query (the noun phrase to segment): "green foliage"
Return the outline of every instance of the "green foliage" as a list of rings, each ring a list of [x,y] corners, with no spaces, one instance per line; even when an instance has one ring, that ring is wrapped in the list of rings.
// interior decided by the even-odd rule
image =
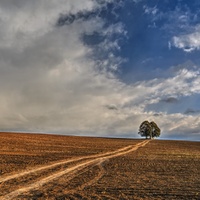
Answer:
[[[148,121],[143,121],[145,122],[142,122],[139,128],[139,133],[137,134],[139,134],[143,137],[149,138],[148,137],[151,139],[155,137],[159,137],[161,132],[160,128],[158,127],[156,123],[152,121],[152,122],[149,123]]]
[[[145,136],[146,138],[151,136],[151,126],[149,122],[148,121],[144,121],[144,123],[143,121],[139,128],[139,133],[141,136]]]
[[[161,132],[160,128],[158,127],[156,123],[152,121],[151,123],[150,121],[150,124],[152,128],[152,137],[154,138],[155,137],[159,137]]]

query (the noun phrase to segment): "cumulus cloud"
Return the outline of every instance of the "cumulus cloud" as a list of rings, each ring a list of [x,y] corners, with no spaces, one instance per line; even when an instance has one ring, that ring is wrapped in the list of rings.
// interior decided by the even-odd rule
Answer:
[[[89,57],[92,49],[84,44],[80,35],[89,33],[91,34],[95,31],[103,32],[106,37],[121,31],[118,25],[111,27],[103,28],[104,20],[96,17],[86,20],[79,19],[70,24],[61,26],[57,26],[57,22],[61,14],[71,14],[75,15],[81,12],[89,12],[100,8],[110,1],[104,1],[100,4],[90,0],[77,2],[71,1],[44,1],[42,2],[22,1],[1,1],[0,6],[1,17],[0,22],[1,27],[0,32],[1,43],[0,48],[1,92],[0,96],[1,106],[1,128],[6,129],[57,130],[76,129],[80,129],[92,125],[95,121],[95,116],[91,121],[90,115],[94,115],[100,111],[99,117],[104,114],[101,110],[101,105],[106,104],[105,96],[116,81],[119,88],[120,86],[117,81],[108,78],[109,74],[94,67],[97,66],[96,60]],[[112,64],[113,56],[103,61]],[[112,47],[112,40],[107,43]]]
[[[200,48],[200,35],[199,30],[200,32],[200,26],[198,25],[195,29],[195,31],[189,34],[182,35],[178,36],[174,36],[172,40],[173,45],[176,47],[181,49],[186,52],[191,52],[195,50],[199,50]]]

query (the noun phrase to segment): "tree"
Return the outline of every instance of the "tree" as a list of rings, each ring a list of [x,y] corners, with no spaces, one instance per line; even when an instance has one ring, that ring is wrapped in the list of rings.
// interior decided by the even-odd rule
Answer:
[[[143,121],[139,128],[139,133],[143,138],[145,135],[146,139],[149,137],[151,138],[151,126],[149,122],[148,121],[144,121],[144,123]]]
[[[155,122],[151,121],[153,122],[150,122],[150,124],[152,128],[152,137],[154,138],[155,137],[159,137],[161,132],[160,128],[158,126]]]
[[[158,127],[156,123],[152,121],[152,122],[149,123],[148,121],[143,121],[145,122],[142,122],[139,128],[139,130],[138,134],[140,134],[143,138],[145,135],[146,139],[149,137],[151,139],[155,137],[159,137],[161,132],[160,128]]]

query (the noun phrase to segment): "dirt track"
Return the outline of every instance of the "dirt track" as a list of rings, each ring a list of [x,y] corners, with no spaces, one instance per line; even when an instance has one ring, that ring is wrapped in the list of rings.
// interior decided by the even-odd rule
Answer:
[[[93,156],[88,156],[76,159],[69,160],[56,163],[42,167],[36,168],[34,169],[9,176],[4,177],[0,179],[0,182],[4,182],[9,180],[12,179],[16,179],[22,176],[25,176],[38,171],[49,169],[54,167],[72,162],[77,162],[71,167],[58,172],[54,172],[50,175],[37,181],[30,184],[26,187],[23,187],[12,192],[6,195],[1,197],[1,199],[3,199],[7,200],[12,199],[20,195],[36,188],[42,187],[45,184],[51,181],[64,175],[70,174],[70,179],[78,174],[78,172],[84,168],[87,168],[88,171],[91,166],[97,165],[101,166],[102,162],[111,158],[123,155],[131,152],[136,150],[140,147],[141,147],[145,145],[150,142],[149,141],[145,141],[138,144],[120,149],[113,152],[108,152],[106,153]],[[101,174],[99,177],[98,173],[97,175],[92,181],[93,184],[98,178],[103,175]],[[82,160],[86,160],[87,161],[82,161]]]

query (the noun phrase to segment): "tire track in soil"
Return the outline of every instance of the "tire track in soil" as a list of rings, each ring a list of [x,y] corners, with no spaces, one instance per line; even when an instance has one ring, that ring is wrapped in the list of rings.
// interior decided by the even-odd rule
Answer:
[[[4,180],[10,180],[12,177],[17,178],[21,176],[25,175],[38,171],[42,169],[48,169],[61,164],[64,164],[75,161],[79,161],[87,158],[91,158],[92,159],[79,163],[75,164],[75,166],[70,167],[62,171],[57,172],[44,178],[40,179],[40,180],[33,183],[26,187],[23,187],[12,192],[4,196],[0,197],[1,200],[10,200],[22,194],[27,193],[32,190],[39,188],[51,181],[60,177],[64,175],[72,175],[74,176],[69,179],[76,177],[76,173],[83,169],[88,167],[88,168],[95,165],[100,165],[106,160],[126,154],[136,150],[140,147],[142,147],[146,145],[150,141],[143,141],[138,144],[129,146],[126,147],[115,151],[97,155],[96,156],[88,156],[76,159],[74,159],[66,161],[59,162],[51,165],[38,168],[26,172],[22,172],[18,177],[17,174],[10,176],[4,178]]]
[[[98,165],[98,167],[100,171],[95,177],[88,182],[81,184],[83,185],[77,186],[77,187],[73,189],[68,191],[66,194],[70,194],[68,193],[73,194],[78,192],[76,191],[80,191],[84,189],[84,188],[94,184],[95,183],[103,176],[105,171],[102,165],[105,160],[106,159],[102,159]],[[88,169],[87,170],[88,172]]]
[[[102,165],[105,160],[102,160],[98,165],[98,166],[100,170],[100,171],[96,177],[88,182],[83,184],[84,185],[79,186],[78,189],[79,190],[83,190],[84,188],[94,184],[95,183],[104,175],[105,171]]]
[[[125,150],[133,146],[128,146],[123,148],[122,148],[118,150],[111,152],[109,152],[101,154],[92,155],[88,156],[80,157],[73,159],[61,161],[48,165],[35,168],[18,173],[10,175],[3,177],[0,178],[0,183],[8,181],[12,179],[14,179],[18,178],[22,176],[29,175],[33,173],[37,173],[36,172],[44,170],[49,169],[56,167],[60,165],[66,164],[74,162],[79,161],[86,159],[95,158],[108,155],[111,154],[117,153],[117,152]]]

